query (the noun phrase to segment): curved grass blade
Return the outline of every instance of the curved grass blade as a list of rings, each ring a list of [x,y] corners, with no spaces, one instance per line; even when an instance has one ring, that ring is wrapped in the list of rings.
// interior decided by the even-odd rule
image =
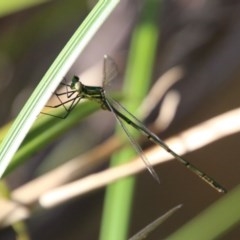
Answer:
[[[89,41],[105,20],[118,3],[119,0],[106,1],[99,1],[63,49],[47,72],[19,114],[8,133],[1,144],[0,149],[0,178],[2,177],[12,158],[22,142],[41,110],[42,109],[65,75]]]

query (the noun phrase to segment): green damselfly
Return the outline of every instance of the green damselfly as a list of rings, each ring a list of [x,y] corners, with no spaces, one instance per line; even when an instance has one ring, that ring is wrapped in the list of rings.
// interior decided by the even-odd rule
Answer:
[[[63,106],[67,113],[61,118],[66,118],[68,115],[80,101],[82,99],[92,100],[97,102],[101,105],[102,109],[110,111],[114,116],[126,134],[130,142],[145,164],[148,170],[159,183],[159,179],[157,174],[148,160],[144,154],[141,148],[134,139],[127,129],[125,124],[128,124],[143,134],[150,140],[155,143],[159,145],[164,149],[187,168],[207,183],[212,187],[219,192],[226,192],[226,190],[212,178],[199,169],[179,155],[174,151],[166,144],[157,135],[152,132],[139,120],[134,116],[125,108],[118,102],[108,96],[105,90],[104,85],[111,80],[117,76],[116,71],[109,71],[109,66],[114,68],[115,62],[108,56],[104,54],[103,73],[103,86],[87,86],[81,82],[78,76],[73,76],[69,85],[65,80],[60,84],[65,87],[66,91],[61,93],[55,92],[55,94],[58,99],[60,103],[53,106],[47,105],[47,107],[56,108]],[[61,98],[64,95],[68,98],[62,102]]]

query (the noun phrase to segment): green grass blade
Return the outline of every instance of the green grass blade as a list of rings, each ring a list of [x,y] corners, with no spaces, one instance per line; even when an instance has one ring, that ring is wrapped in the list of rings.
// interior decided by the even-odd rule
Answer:
[[[169,210],[164,214],[146,226],[140,231],[128,240],[139,240],[146,239],[147,236],[158,227],[163,223],[170,217],[178,210],[182,207],[182,205],[178,205],[173,208]]]
[[[215,203],[196,217],[190,221],[166,239],[170,240],[189,239],[199,240],[203,240],[201,239],[207,240],[218,239],[220,236],[228,231],[237,224],[239,223],[240,219],[240,206],[239,202],[240,196],[240,186],[238,186]]]
[[[15,12],[23,10],[27,8],[32,7],[36,5],[38,5],[47,1],[50,1],[48,0],[34,0],[36,1],[28,0],[12,0],[10,1],[1,1],[0,6],[0,16],[3,17],[10,14],[15,13]]]
[[[27,160],[37,152],[38,152],[48,145],[54,140],[56,139],[74,126],[78,124],[83,119],[99,109],[99,105],[92,102],[85,102],[78,105],[71,113],[68,118],[63,120],[61,119],[49,116],[41,116],[24,140],[20,148],[19,148],[5,172],[3,176],[7,175],[9,173],[17,167],[22,163]]]
[[[19,114],[0,146],[0,177],[2,177],[12,158],[37,117],[39,113],[59,84],[60,82],[77,58],[87,44],[120,0],[104,1],[104,0],[98,2],[94,8],[87,17],[60,53],[39,84]]]
[[[124,94],[130,98],[122,104],[132,113],[139,107],[142,100],[146,95],[148,91],[152,72],[152,68],[155,56],[158,36],[158,27],[156,23],[157,10],[159,10],[159,1],[153,0],[149,1],[145,1],[144,12],[143,18],[135,30],[133,34],[129,59],[124,88]],[[128,230],[130,219],[132,202],[134,193],[135,179],[134,177],[129,177],[112,184],[107,188],[104,205],[104,214],[103,212],[100,240],[123,240],[127,239]],[[131,146],[129,148],[114,156],[111,161],[111,165],[113,166],[121,164],[129,160],[135,153]],[[122,136],[122,130],[117,132]]]

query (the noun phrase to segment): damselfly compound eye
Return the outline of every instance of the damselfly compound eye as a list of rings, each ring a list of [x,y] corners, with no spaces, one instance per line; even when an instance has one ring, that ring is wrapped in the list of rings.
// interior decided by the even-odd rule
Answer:
[[[81,84],[79,80],[79,77],[75,76],[74,76],[71,81],[70,89],[71,88],[73,90],[75,90],[79,92],[80,89],[81,91]]]

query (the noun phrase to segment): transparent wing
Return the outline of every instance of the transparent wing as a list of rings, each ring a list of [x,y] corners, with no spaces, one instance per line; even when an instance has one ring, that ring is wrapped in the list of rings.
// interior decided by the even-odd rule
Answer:
[[[107,85],[108,84],[114,79],[118,76],[119,71],[118,70],[117,64],[115,62],[110,56],[106,55],[104,55],[103,66],[103,86]]]
[[[128,130],[123,121],[116,113],[114,105],[115,101],[111,102],[111,98],[107,98],[109,99],[105,99],[107,106],[111,111],[115,117],[117,121],[120,125],[126,134],[128,138],[128,139],[135,150],[139,155],[143,161],[145,163],[146,167],[153,177],[159,184],[160,182],[159,178],[156,172],[153,168],[153,167],[150,163],[142,150],[142,149],[139,145],[135,140]]]

